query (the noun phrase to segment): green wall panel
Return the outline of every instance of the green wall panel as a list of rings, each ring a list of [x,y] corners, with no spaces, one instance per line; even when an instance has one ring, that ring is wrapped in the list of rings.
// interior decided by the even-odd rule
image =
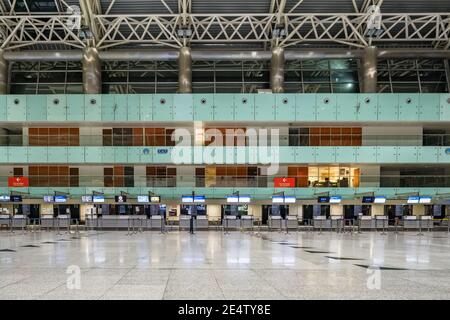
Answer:
[[[85,99],[84,95],[67,95],[66,101],[67,105],[67,121],[84,121],[85,117]]]
[[[214,120],[217,121],[232,121],[236,119],[234,117],[235,113],[234,95],[230,94],[215,94],[214,97]]]
[[[115,118],[116,94],[111,94],[109,95],[104,95],[102,98],[102,106],[101,111],[102,117],[102,121],[109,122],[113,122]]]
[[[341,94],[336,96],[337,102],[336,117],[338,121],[357,121],[358,99],[358,95],[354,94]]]
[[[376,159],[377,163],[396,163],[397,161],[398,151],[398,147],[393,147],[387,146],[385,147],[376,147],[377,152],[377,156]]]
[[[442,94],[440,97],[440,111],[441,121],[450,121],[450,94]]]
[[[299,163],[314,163],[316,160],[316,147],[297,147],[296,149],[295,147],[296,155],[296,161]]]
[[[214,95],[212,94],[196,94],[194,95],[193,96],[193,107],[194,113],[193,115],[195,120],[206,121],[210,121],[214,120]]]
[[[297,95],[296,96],[296,120],[299,121],[316,121],[316,95],[314,94],[299,94]]]
[[[399,99],[398,95],[394,94],[379,94],[378,97],[378,120],[383,121],[397,121],[398,117],[399,109]]]
[[[378,98],[377,94],[359,94],[358,97],[357,110],[356,115],[357,113],[357,120],[362,121],[376,121],[378,118]]]
[[[140,96],[138,95],[130,94],[128,95],[127,96],[127,107],[128,105],[127,120],[130,121],[140,121]]]
[[[153,106],[154,106],[153,113],[153,120],[160,121],[169,121],[173,119],[173,95],[167,94],[155,94],[153,98],[154,101]]]
[[[68,161],[68,151],[66,147],[49,147],[48,150],[48,159],[49,163],[67,163]],[[29,148],[32,149],[32,147]]]
[[[275,115],[276,95],[270,94],[259,94],[255,96],[255,116],[254,116],[256,121],[268,121],[272,120],[272,121],[276,118]],[[239,107],[236,111],[239,112]],[[243,108],[247,108],[244,105]]]
[[[139,109],[140,115],[140,120],[143,121],[152,121],[153,119],[153,95],[147,94],[142,94],[144,95],[140,95],[140,111]]]
[[[84,163],[85,161],[85,148],[75,147],[68,147],[67,149],[67,153],[68,161],[71,163]]]
[[[403,121],[418,121],[419,119],[419,104],[420,100],[418,94],[399,94],[399,118]]]
[[[278,121],[294,121],[296,118],[296,94],[276,94],[275,118]]]
[[[0,95],[0,121],[7,121],[7,96],[5,95]]]
[[[419,99],[419,107],[418,105],[419,113],[419,120],[424,121],[440,121],[440,96],[436,94],[422,94],[418,95]]]
[[[255,117],[255,95],[253,94],[236,94],[234,95],[235,115],[235,120],[238,121],[254,121]]]
[[[37,95],[33,96],[27,96],[27,107],[26,105],[27,114],[26,116],[28,121],[56,121],[54,120],[49,120],[48,117],[47,97],[45,96],[40,95]],[[64,119],[58,121],[65,121],[65,116]]]
[[[27,160],[31,163],[46,163],[54,161],[55,159],[51,157],[49,157],[49,151],[50,151],[48,147],[29,147],[28,149],[28,153]],[[63,163],[67,162],[67,157],[63,162]]]
[[[85,117],[86,121],[102,121],[102,95],[85,95]]]
[[[193,121],[194,110],[193,109],[193,95],[191,94],[178,94],[173,96],[173,120],[176,121]]]
[[[316,99],[317,105],[317,121],[335,121],[337,118],[337,99],[336,95],[326,94],[318,94]]]
[[[47,120],[50,121],[66,121],[67,119],[67,96],[65,95],[48,95],[46,101],[46,110]]]
[[[10,121],[26,121],[27,111],[26,113],[27,107],[27,96],[23,95],[8,95],[7,98],[7,120]]]

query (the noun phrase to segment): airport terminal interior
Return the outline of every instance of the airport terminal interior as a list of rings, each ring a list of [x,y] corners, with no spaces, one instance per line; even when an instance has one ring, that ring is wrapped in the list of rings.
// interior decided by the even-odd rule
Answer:
[[[107,299],[302,300],[321,299],[352,300],[450,299],[450,1],[439,0],[0,0],[0,299],[67,299],[86,300]]]

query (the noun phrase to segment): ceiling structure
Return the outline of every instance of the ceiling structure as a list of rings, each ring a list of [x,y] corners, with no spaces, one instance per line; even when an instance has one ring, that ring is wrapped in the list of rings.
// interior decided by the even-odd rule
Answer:
[[[417,47],[435,49],[450,49],[450,0],[444,0],[0,0],[0,47],[7,50],[24,49],[56,50],[87,47],[91,45],[103,50],[114,48],[179,48],[183,46],[210,49],[269,49],[276,46],[287,48],[304,48],[308,49],[330,47],[360,48],[375,45],[379,47],[402,48]],[[382,18],[380,35],[367,36],[367,25],[371,18],[367,11],[370,5],[378,5],[381,9]]]

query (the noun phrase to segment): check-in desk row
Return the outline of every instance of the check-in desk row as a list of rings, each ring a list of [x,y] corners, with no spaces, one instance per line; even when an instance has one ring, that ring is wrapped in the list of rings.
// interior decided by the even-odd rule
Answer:
[[[384,229],[388,228],[389,221],[387,216],[359,216],[356,220],[352,219],[346,219],[342,216],[331,216],[327,220],[327,216],[315,216],[313,219],[313,228],[322,230],[333,229],[343,229],[347,225],[357,227],[361,230],[365,229],[367,230]]]
[[[288,216],[284,219],[280,216],[274,216],[270,215],[268,219],[267,223],[269,230],[276,229],[298,229],[299,225],[299,221],[297,216]]]
[[[149,219],[146,215],[104,215],[98,218],[97,215],[87,215],[86,217],[85,224],[86,228],[99,229],[109,229],[113,230],[133,228],[154,229],[160,229],[163,227],[164,223],[163,217],[158,215],[153,216]]]
[[[0,215],[0,226],[4,226],[8,228],[24,228],[28,225],[28,220],[26,216],[24,215],[16,215],[12,216],[7,214],[5,215]]]
[[[411,229],[432,229],[434,225],[433,218],[432,216],[403,216],[403,220],[402,218],[400,225],[406,230]]]
[[[239,217],[232,215],[225,215],[222,221],[222,227],[225,229],[253,229],[255,221],[254,217],[251,215],[243,215]]]

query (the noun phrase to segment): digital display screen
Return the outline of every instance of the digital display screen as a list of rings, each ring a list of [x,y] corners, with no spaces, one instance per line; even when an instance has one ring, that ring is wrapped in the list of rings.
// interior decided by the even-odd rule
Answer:
[[[149,203],[149,196],[145,196],[146,195],[142,196],[138,196],[137,198],[137,202],[140,203]]]
[[[104,203],[105,201],[105,197],[102,195],[94,195],[93,198],[93,202],[96,203]]]
[[[375,199],[375,198],[371,196],[364,196],[362,199],[362,203],[373,203]]]
[[[318,197],[318,203],[329,203],[330,201],[330,197]]]
[[[115,202],[118,203],[125,203],[127,201],[127,197],[122,195],[118,195],[120,196],[115,196]]]
[[[407,203],[410,204],[415,204],[419,203],[419,199],[421,199],[417,196],[411,196],[409,197],[408,198]]]
[[[296,197],[294,196],[285,196],[285,203],[296,203]]]
[[[332,196],[331,198],[330,196],[330,201],[328,202],[333,203],[341,203],[342,199],[342,197],[340,196]]]
[[[153,203],[160,203],[161,201],[161,197],[159,196],[151,196],[150,198],[150,202]]]
[[[10,197],[10,201],[13,202],[22,202],[22,196],[18,195],[14,195]]]
[[[8,195],[0,195],[0,201],[3,202],[9,202],[10,200],[10,196]]]
[[[63,203],[67,202],[67,196],[59,195],[54,197],[54,202],[57,203]]]
[[[193,196],[195,197],[189,196],[182,196],[182,203],[204,203],[206,199],[205,196]]]
[[[81,199],[83,203],[88,203],[93,202],[93,197],[90,195],[86,195],[82,196],[82,199]]]
[[[432,197],[420,197],[419,202],[421,204],[427,204],[431,203]]]
[[[381,204],[387,203],[386,202],[386,197],[384,196],[376,196],[374,200],[374,203]]]
[[[49,203],[55,202],[54,201],[54,196],[50,196],[48,195],[43,197],[44,202]]]
[[[282,196],[273,196],[272,199],[272,203],[284,203],[284,197]]]
[[[227,196],[227,203],[247,203],[251,202],[251,197],[246,195],[245,196],[241,196],[231,195],[232,196]]]

